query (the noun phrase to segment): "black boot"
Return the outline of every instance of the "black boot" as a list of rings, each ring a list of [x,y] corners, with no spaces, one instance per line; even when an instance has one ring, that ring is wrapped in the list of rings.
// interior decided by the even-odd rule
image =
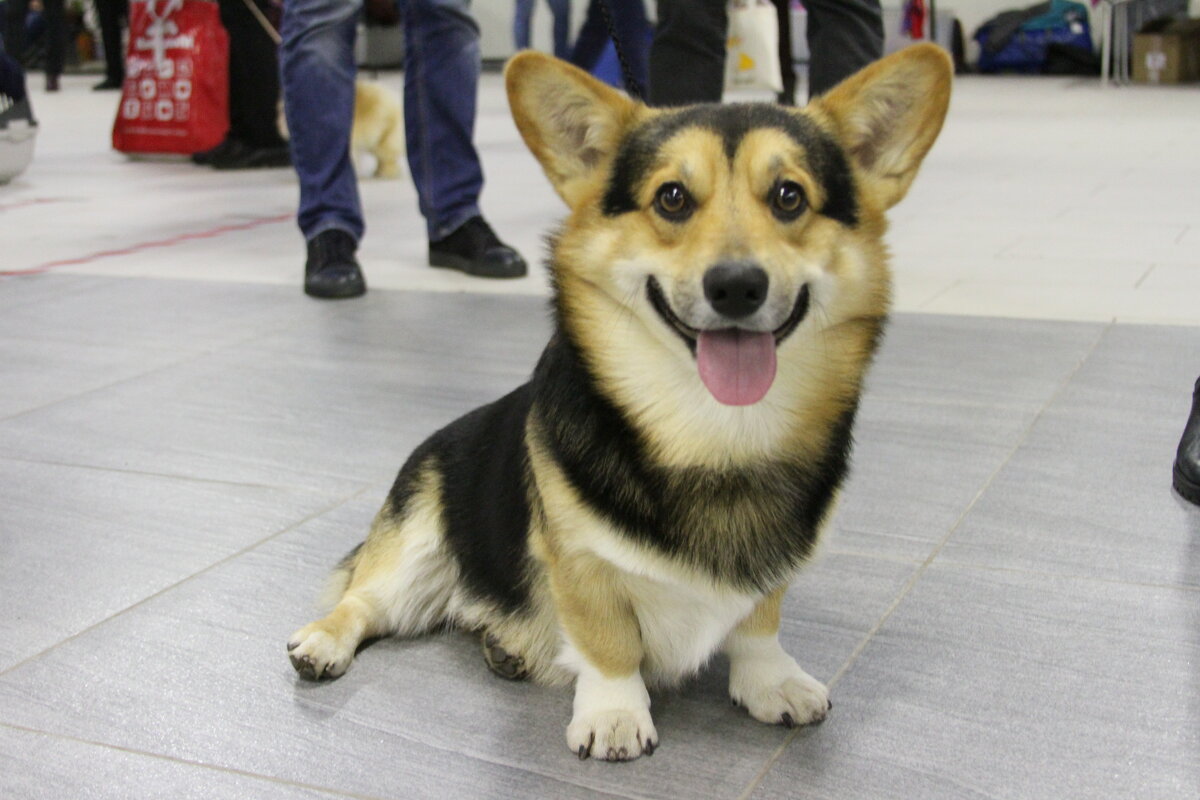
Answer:
[[[429,243],[429,262],[431,266],[455,269],[474,276],[492,278],[517,278],[526,275],[526,262],[514,249],[501,242],[483,218],[476,216],[468,220],[449,236],[439,241]]]
[[[208,164],[218,170],[237,170],[287,167],[291,165],[289,146],[283,145],[264,147],[258,147],[234,138],[229,147],[211,155]]]
[[[208,165],[212,163],[214,158],[221,157],[242,145],[239,141],[231,137],[227,137],[213,148],[191,154],[190,158],[193,163],[200,165]]]
[[[1173,487],[1185,499],[1194,504],[1200,505],[1200,379],[1198,379],[1194,389],[1191,411],[1179,444],[1173,468]]]
[[[332,299],[356,297],[365,293],[366,285],[355,255],[357,243],[349,233],[339,229],[327,229],[307,242],[307,257],[304,289],[306,294],[314,297]]]

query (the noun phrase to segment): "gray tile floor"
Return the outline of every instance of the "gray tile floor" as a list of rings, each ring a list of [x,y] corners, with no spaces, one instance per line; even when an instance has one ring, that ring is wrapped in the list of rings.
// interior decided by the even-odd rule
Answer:
[[[678,691],[653,696],[662,749],[630,765],[578,762],[564,747],[570,693],[495,680],[486,670],[474,639],[458,634],[374,644],[337,683],[298,682],[283,652],[286,635],[310,618],[317,589],[331,564],[361,537],[405,453],[435,426],[523,381],[547,334],[544,300],[536,297],[377,291],[354,303],[314,303],[291,286],[43,274],[0,282],[0,623],[0,798],[664,797],[741,798],[1195,798],[1200,786],[1200,513],[1170,493],[1170,461],[1190,400],[1200,328],[897,314],[870,379],[857,433],[854,471],[829,544],[787,597],[784,646],[833,688],[834,710],[824,726],[791,732],[758,724],[727,703],[723,662]]]

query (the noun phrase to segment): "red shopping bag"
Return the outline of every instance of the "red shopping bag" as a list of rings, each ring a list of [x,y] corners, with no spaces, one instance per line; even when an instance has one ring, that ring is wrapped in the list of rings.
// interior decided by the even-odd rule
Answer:
[[[167,153],[190,154],[217,146],[228,130],[228,36],[219,20],[217,4],[208,0],[139,0],[131,3],[125,80],[112,135],[113,148],[124,153]]]

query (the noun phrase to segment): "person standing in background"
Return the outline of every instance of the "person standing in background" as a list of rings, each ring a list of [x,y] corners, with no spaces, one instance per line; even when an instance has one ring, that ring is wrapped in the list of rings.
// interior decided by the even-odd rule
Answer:
[[[636,97],[644,97],[648,76],[648,52],[650,27],[647,19],[643,0],[590,0],[585,20],[568,60],[573,64],[590,72],[594,70],[613,34],[619,39],[630,73],[621,77],[624,82],[633,81],[624,88]],[[609,30],[609,20],[612,25],[612,35]],[[604,17],[606,6],[609,18]]]
[[[191,159],[197,164],[208,165],[220,170],[229,170],[288,167],[291,162],[288,147],[280,132],[278,122],[278,104],[280,89],[277,36],[265,13],[269,9],[266,0],[218,0],[220,19],[229,36],[229,130],[224,140],[213,149],[194,154]]]
[[[484,175],[473,141],[480,62],[479,29],[469,10],[469,0],[400,0],[405,40],[404,107],[408,162],[429,236],[428,265],[453,269],[478,277],[515,278],[527,274],[525,259],[499,239],[481,215],[479,204]],[[306,241],[305,293],[318,298],[347,298],[363,294],[367,288],[355,254],[365,227],[349,145],[354,109],[356,67],[353,49],[362,0],[285,0],[282,28],[281,73],[293,163],[301,185],[298,223]]]
[[[46,39],[44,66],[46,92],[57,92],[60,87],[60,77],[63,71],[66,47],[65,0],[41,0],[42,14],[46,25],[44,35]],[[27,43],[26,34],[26,18],[29,12],[30,0],[6,0],[3,35],[9,54],[19,61],[23,60]]]
[[[650,54],[650,105],[673,106],[705,102],[720,102],[723,93],[727,21],[726,0],[657,0],[658,21]],[[817,96],[882,55],[884,39],[880,0],[806,0],[808,41],[810,53],[808,81],[809,97]],[[786,74],[792,64],[790,51],[782,67]]]
[[[122,30],[128,19],[129,6],[127,0],[94,0],[99,23],[105,63],[105,79],[92,88],[97,91],[118,90],[122,88],[125,76],[124,65],[124,52]]]
[[[571,50],[570,39],[570,0],[546,0],[553,17],[553,48],[555,56],[565,60],[569,58]],[[532,19],[536,0],[516,0],[513,25],[514,46],[517,51],[530,48]]]

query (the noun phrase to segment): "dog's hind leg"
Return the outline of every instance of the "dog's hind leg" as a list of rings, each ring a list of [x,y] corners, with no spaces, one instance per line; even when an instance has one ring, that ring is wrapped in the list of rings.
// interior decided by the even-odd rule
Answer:
[[[444,545],[437,492],[424,490],[411,499],[400,515],[386,505],[376,518],[366,542],[335,570],[333,587],[338,600],[329,614],[295,632],[288,642],[289,657],[298,674],[309,679],[336,678],[346,671],[363,639],[393,634],[416,635],[445,622],[458,579],[458,567]]]
[[[397,118],[391,128],[373,149],[377,162],[375,177],[385,179],[401,178],[402,170],[400,163],[405,153],[405,133],[402,121]]]
[[[778,641],[781,604],[786,586],[767,595],[750,614],[727,637],[724,648],[730,659],[729,693],[735,703],[746,708],[753,717],[763,722],[794,727],[823,721],[831,707],[826,687],[806,672],[783,650]]]

